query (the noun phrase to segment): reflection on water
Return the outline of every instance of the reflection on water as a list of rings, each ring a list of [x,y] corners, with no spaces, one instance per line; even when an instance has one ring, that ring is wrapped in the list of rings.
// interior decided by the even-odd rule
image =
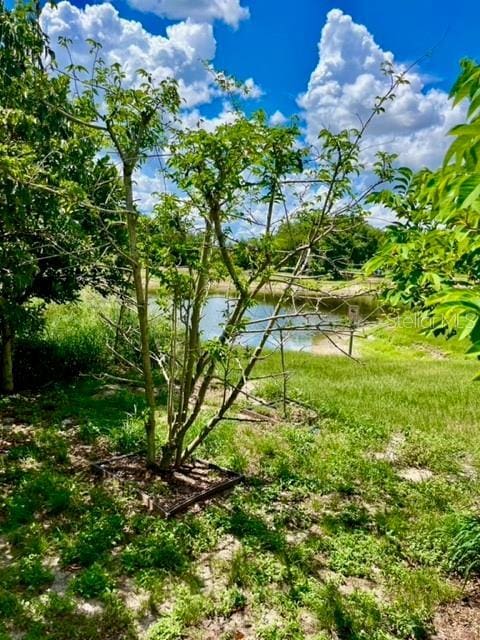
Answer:
[[[279,346],[281,328],[286,350],[296,351],[303,350],[310,350],[315,342],[321,337],[321,329],[326,330],[345,325],[347,321],[345,315],[326,310],[319,313],[307,313],[299,317],[292,317],[293,309],[286,304],[279,315],[285,316],[277,321],[277,327],[266,343],[267,348],[275,348]],[[219,336],[228,317],[233,309],[235,301],[220,295],[210,296],[205,305],[201,323],[202,339],[209,340]],[[268,322],[267,318],[274,314],[275,301],[261,300],[247,312],[246,317],[248,323],[245,329],[247,333],[239,338],[238,343],[244,346],[254,347],[258,345]]]
[[[288,303],[284,305],[277,321],[275,330],[266,342],[266,347],[272,349],[278,348],[282,336],[286,350],[295,351],[305,350],[310,351],[316,343],[324,337],[323,331],[329,331],[350,326],[347,315],[348,305],[332,297],[325,301],[325,307],[319,312],[313,312],[313,306],[302,305],[302,316],[296,316],[292,307]],[[270,317],[274,314],[276,302],[275,297],[265,297],[258,298],[255,305],[248,310],[245,317],[246,321],[245,332],[238,338],[238,345],[253,347],[258,345]],[[212,295],[207,300],[204,307],[200,326],[202,334],[202,340],[210,340],[219,336],[227,319],[233,310],[235,304],[235,300],[224,295]],[[375,312],[372,305],[372,300],[365,297],[352,299],[352,304],[358,305],[361,318],[373,319]],[[149,304],[152,310],[158,309],[154,297],[150,297]]]

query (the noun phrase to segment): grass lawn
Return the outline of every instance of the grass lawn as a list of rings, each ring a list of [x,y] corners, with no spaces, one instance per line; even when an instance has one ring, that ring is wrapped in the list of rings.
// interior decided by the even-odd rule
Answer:
[[[362,344],[362,361],[288,353],[289,395],[316,410],[317,415],[296,407],[284,421],[263,424],[223,423],[205,444],[201,456],[247,473],[248,482],[228,495],[175,520],[165,521],[143,511],[132,491],[106,483],[94,483],[87,462],[110,452],[128,452],[141,446],[142,396],[89,380],[0,401],[1,506],[0,529],[0,638],[72,640],[146,638],[150,640],[199,639],[347,639],[383,640],[433,637],[437,610],[462,598],[460,574],[480,570],[480,523],[473,514],[478,505],[480,461],[480,384],[472,381],[480,365],[463,357],[461,345],[422,338],[414,328],[381,328]],[[277,384],[261,382],[255,392],[270,400],[279,397]],[[258,375],[279,369],[278,357],[270,356],[259,366]]]

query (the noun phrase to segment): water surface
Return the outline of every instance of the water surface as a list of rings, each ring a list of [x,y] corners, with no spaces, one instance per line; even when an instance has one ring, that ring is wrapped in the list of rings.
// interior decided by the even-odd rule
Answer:
[[[285,305],[279,315],[286,316],[277,320],[275,330],[266,343],[266,348],[277,348],[283,338],[285,349],[290,351],[311,350],[314,343],[323,337],[322,330],[331,330],[341,327],[345,327],[348,321],[344,313],[325,310],[320,313],[308,313],[308,309],[303,309],[304,315],[300,317],[290,317],[294,310],[290,305]],[[235,301],[223,295],[213,295],[208,298],[204,308],[201,323],[202,339],[209,340],[219,336],[227,319],[234,307]],[[249,323],[245,330],[249,332],[239,338],[238,343],[244,346],[254,347],[258,345],[268,323],[267,319],[274,315],[276,301],[271,299],[260,298],[255,305],[247,311],[246,318]]]

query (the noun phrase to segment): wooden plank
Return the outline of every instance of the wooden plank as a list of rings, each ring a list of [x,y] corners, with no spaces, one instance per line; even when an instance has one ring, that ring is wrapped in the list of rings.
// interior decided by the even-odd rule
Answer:
[[[244,480],[243,476],[237,476],[216,484],[208,489],[196,494],[173,506],[167,513],[167,519],[187,509],[191,506],[223,492]]]
[[[245,477],[232,470],[222,467],[214,463],[199,459],[193,460],[205,466],[206,468],[218,471],[226,475],[227,479],[216,483],[210,487],[201,491],[192,494],[191,496],[176,503],[169,510],[162,506],[159,501],[153,498],[139,487],[135,490],[141,499],[142,503],[150,512],[159,511],[161,516],[168,519],[179,513],[184,511],[195,504],[204,501],[213,496],[219,494],[244,481]],[[131,453],[96,462],[91,464],[92,470],[103,477],[108,477],[117,481],[123,484],[127,482],[125,479],[117,476],[114,470],[108,468],[113,462],[138,455],[138,453]],[[184,475],[188,476],[188,472],[195,472],[195,464],[182,467],[179,471],[183,469]]]

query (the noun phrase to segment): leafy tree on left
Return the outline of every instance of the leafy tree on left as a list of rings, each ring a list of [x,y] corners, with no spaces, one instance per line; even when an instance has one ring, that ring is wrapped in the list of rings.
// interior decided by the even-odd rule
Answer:
[[[39,25],[35,6],[19,3],[9,11],[0,0],[0,291],[1,389],[6,393],[14,390],[14,339],[28,325],[28,318],[37,314],[32,300],[64,302],[75,298],[82,287],[91,283],[98,289],[108,290],[113,281],[121,282],[120,253],[111,251],[112,237],[121,244],[124,230],[118,225],[117,204],[120,191],[117,172],[107,159],[98,157],[101,140],[94,130],[87,132],[76,125],[68,115],[71,105],[70,80],[64,75],[51,73],[55,61]]]

